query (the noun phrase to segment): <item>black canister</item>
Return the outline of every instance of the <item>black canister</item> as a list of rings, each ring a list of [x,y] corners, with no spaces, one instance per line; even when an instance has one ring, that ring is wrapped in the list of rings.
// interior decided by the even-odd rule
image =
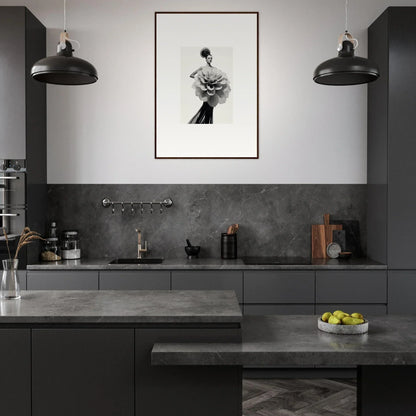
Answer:
[[[232,234],[222,233],[221,236],[221,258],[224,259],[236,259],[237,257],[237,234]]]

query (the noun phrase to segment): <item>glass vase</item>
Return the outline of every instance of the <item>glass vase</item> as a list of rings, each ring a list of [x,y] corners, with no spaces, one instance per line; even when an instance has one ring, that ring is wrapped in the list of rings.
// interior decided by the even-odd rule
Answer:
[[[0,289],[0,297],[3,299],[21,299],[20,290],[20,286],[17,274],[18,262],[17,258],[12,260],[8,259],[6,260],[2,260],[3,268],[3,272]]]

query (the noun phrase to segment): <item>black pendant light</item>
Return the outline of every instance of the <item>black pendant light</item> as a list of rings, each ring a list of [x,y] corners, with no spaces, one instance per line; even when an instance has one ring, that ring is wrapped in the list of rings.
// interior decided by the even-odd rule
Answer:
[[[31,70],[31,75],[35,80],[46,83],[64,85],[82,85],[94,83],[98,80],[97,72],[94,66],[87,61],[73,56],[73,49],[66,28],[66,0],[64,0],[64,30],[60,35],[60,41],[57,48],[57,55],[48,57],[41,59],[34,64]],[[72,41],[78,43],[77,41]]]
[[[347,31],[348,23],[348,0],[345,0],[346,26],[345,33],[340,35],[338,43],[338,56],[322,63],[315,69],[313,79],[318,84],[338,86],[349,85],[354,85],[368,83],[376,80],[379,76],[379,71],[377,65],[365,58],[359,57],[354,55],[354,51],[358,46],[358,41]]]

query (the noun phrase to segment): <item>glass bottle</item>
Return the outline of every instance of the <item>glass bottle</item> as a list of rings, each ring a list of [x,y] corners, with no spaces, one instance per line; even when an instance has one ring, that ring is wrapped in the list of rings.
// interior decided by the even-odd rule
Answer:
[[[18,259],[7,259],[2,261],[3,267],[3,271],[1,283],[0,288],[0,297],[3,299],[21,299],[20,291],[20,287],[19,280],[17,274],[18,263]]]

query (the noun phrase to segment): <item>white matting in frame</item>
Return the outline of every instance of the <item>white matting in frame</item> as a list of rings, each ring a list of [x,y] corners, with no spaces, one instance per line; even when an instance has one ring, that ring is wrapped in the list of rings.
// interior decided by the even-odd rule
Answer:
[[[258,158],[258,12],[155,12],[155,158]]]

